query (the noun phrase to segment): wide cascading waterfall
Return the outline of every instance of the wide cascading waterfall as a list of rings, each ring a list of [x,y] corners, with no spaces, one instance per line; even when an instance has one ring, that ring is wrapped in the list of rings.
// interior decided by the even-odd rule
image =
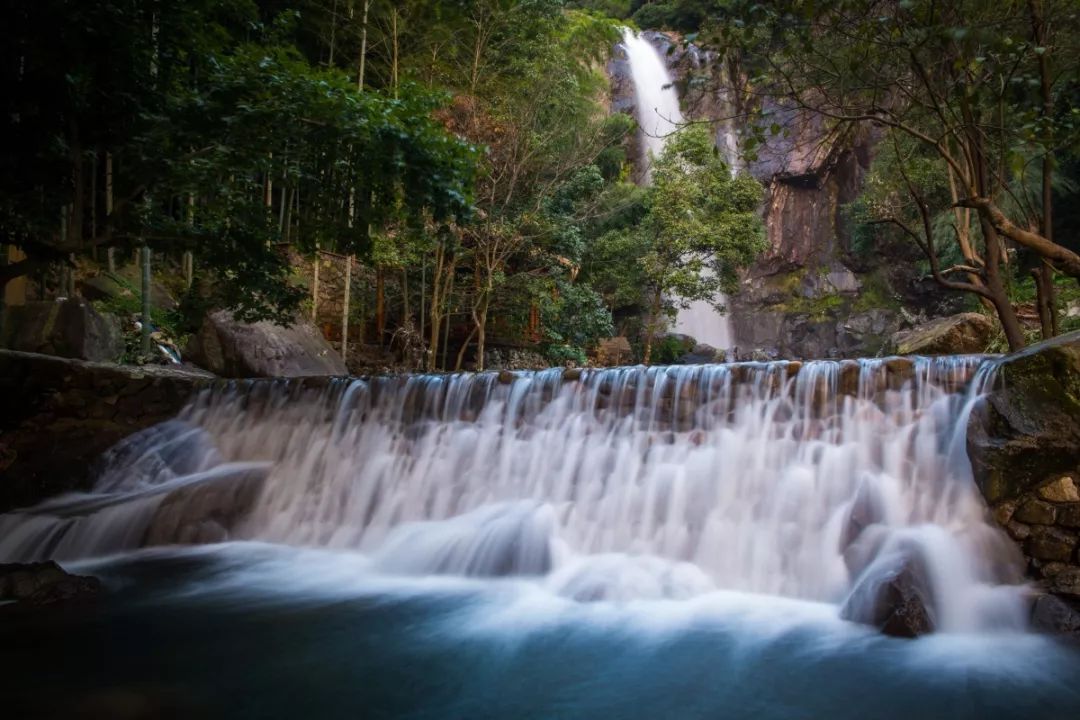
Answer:
[[[578,378],[558,369],[507,375],[408,376],[346,381],[240,383],[205,393],[171,424],[136,436],[120,446],[95,492],[0,517],[0,560],[39,559],[61,546],[66,556],[111,552],[149,543],[204,542],[228,537],[360,550],[380,573],[534,577],[559,594],[579,600],[688,597],[718,588],[835,603],[858,601],[869,580],[896,572],[896,562],[917,561],[925,574],[936,625],[946,631],[1024,626],[1016,550],[990,521],[972,480],[963,441],[966,416],[994,366],[981,358],[895,359],[583,370]],[[100,538],[104,526],[112,527],[108,542],[80,546],[64,538]],[[121,533],[124,508],[131,510],[128,530]]]
[[[684,122],[678,94],[664,61],[657,49],[644,37],[627,28],[623,32],[623,40],[634,87],[638,122],[642,131],[641,184],[651,183],[651,163],[662,154],[668,136],[677,131]],[[733,335],[729,318],[717,312],[713,304],[700,299],[679,310],[675,320],[674,331],[692,336],[700,342],[722,350],[730,349],[733,345]],[[729,163],[734,146],[734,136],[727,131],[724,150],[729,153]],[[717,300],[722,306],[726,301],[721,295]]]

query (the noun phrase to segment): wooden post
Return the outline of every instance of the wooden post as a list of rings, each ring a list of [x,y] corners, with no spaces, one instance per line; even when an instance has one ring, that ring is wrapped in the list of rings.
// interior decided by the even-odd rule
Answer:
[[[142,293],[142,312],[141,351],[144,356],[149,355],[151,343],[151,252],[149,247],[143,244],[141,251],[142,277],[141,289]]]
[[[105,210],[106,222],[110,222],[113,211],[113,162],[111,153],[107,151],[105,161]],[[116,273],[116,266],[114,248],[110,245],[107,249],[107,266],[110,273]]]
[[[320,264],[321,264],[318,250],[316,248],[313,264],[312,302],[312,321],[317,324],[317,316],[319,296]]]
[[[353,256],[349,255],[346,259],[346,266],[343,309],[342,328],[341,355],[343,360],[347,360],[348,332],[348,328],[351,288],[351,272]]]

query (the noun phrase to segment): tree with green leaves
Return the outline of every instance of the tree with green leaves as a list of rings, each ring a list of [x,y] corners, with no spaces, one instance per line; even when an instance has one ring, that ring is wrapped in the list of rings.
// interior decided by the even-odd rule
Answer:
[[[945,288],[973,293],[995,309],[1011,348],[1023,347],[1026,339],[1007,292],[1017,265],[1011,246],[1035,257],[1044,336],[1055,333],[1051,276],[1056,272],[1080,279],[1080,248],[1056,239],[1053,230],[1053,184],[1058,155],[1074,150],[1080,137],[1080,112],[1059,100],[1080,80],[1080,8],[1070,0],[1011,0],[992,4],[973,0],[943,3],[932,0],[831,0],[819,3],[784,0],[767,4],[733,0],[710,20],[701,39],[714,45],[737,49],[751,61],[753,91],[774,97],[785,107],[817,117],[836,138],[860,128],[876,128],[895,171],[894,182],[910,201],[914,215],[887,219],[922,249],[936,281]],[[935,221],[936,209],[915,174],[925,160],[937,165],[948,187],[951,224],[946,234]],[[942,261],[942,248],[955,243],[963,262],[948,265]]]
[[[292,317],[301,293],[288,283],[290,267],[273,245],[281,240],[307,250],[325,246],[347,253],[368,251],[371,229],[401,218],[441,223],[464,219],[468,212],[476,149],[446,131],[433,114],[445,97],[410,85],[391,95],[358,92],[352,80],[340,71],[315,68],[291,43],[294,15],[287,13],[264,25],[254,4],[243,0],[227,2],[79,3],[66,0],[21,4],[4,28],[2,68],[14,91],[3,98],[4,171],[0,196],[0,241],[23,249],[27,260],[0,268],[0,281],[91,248],[148,246],[164,253],[195,249],[204,267],[216,276],[220,303],[248,319],[268,317],[287,322]],[[109,159],[109,183],[95,182]],[[103,42],[110,52],[96,54]]]
[[[649,363],[653,338],[677,309],[699,300],[717,303],[721,293],[732,293],[737,289],[739,270],[750,264],[766,247],[762,223],[758,211],[762,198],[762,188],[757,181],[746,175],[733,176],[729,167],[721,157],[706,126],[696,125],[683,129],[669,138],[661,158],[655,162],[647,203],[648,211],[636,231],[642,252],[640,261],[649,299],[649,323],[646,329],[644,361]]]

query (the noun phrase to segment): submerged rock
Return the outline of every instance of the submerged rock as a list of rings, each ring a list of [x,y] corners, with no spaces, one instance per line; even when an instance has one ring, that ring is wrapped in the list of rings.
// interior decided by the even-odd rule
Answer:
[[[1080,641],[1080,600],[1071,600],[1052,594],[1044,594],[1037,596],[1032,606],[1031,625],[1034,630],[1068,637]]]
[[[291,326],[285,327],[269,322],[246,323],[235,319],[228,311],[216,311],[206,316],[198,333],[191,338],[184,356],[201,367],[223,377],[287,377],[348,375],[348,369],[339,355],[308,319],[297,318]]]
[[[60,602],[89,600],[101,595],[101,583],[97,578],[70,574],[63,570],[56,562],[46,562],[23,564],[0,564],[0,601],[14,601],[20,606],[39,606]]]
[[[891,571],[876,571],[872,568],[864,573],[841,608],[839,616],[843,619],[877,627],[883,634],[895,637],[912,638],[933,632],[935,624],[929,601],[929,591],[923,570],[914,559],[908,558]]]
[[[935,319],[911,329],[895,333],[892,338],[898,355],[913,355],[967,354],[984,352],[990,341],[994,326],[990,319],[980,313],[969,312]]]

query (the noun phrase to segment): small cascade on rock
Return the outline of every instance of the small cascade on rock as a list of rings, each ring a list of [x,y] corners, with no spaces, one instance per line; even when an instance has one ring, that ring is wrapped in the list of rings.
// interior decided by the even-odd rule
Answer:
[[[646,185],[651,182],[652,162],[662,154],[668,136],[677,131],[684,122],[678,94],[664,61],[657,49],[648,39],[625,27],[623,34],[623,45],[626,51],[635,92],[638,122],[642,132],[641,183]],[[734,345],[729,316],[718,312],[712,303],[700,299],[679,310],[673,331],[691,336],[700,342],[721,350],[728,350]],[[724,150],[734,172],[735,137],[730,127],[725,127]],[[725,305],[725,298],[721,296],[716,299],[720,305]]]
[[[206,391],[173,422],[134,436],[114,450],[94,491],[0,517],[0,561],[87,556],[149,544],[205,542],[230,538],[361,551],[379,572],[407,575],[521,576],[534,578],[558,594],[581,601],[638,598],[686,598],[719,588],[837,604],[844,617],[875,622],[883,594],[903,581],[914,585],[933,628],[958,631],[1024,627],[1024,607],[1015,547],[991,521],[973,483],[963,440],[967,416],[993,377],[994,360],[957,358],[754,363],[594,370],[409,376],[327,381],[252,381]]]

